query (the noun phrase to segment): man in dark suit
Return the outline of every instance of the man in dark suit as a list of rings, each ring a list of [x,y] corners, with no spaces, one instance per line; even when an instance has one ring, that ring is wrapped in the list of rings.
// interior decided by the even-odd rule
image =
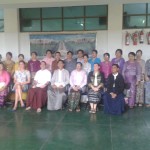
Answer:
[[[122,114],[124,112],[124,108],[125,104],[123,90],[124,92],[124,81],[123,77],[119,72],[119,66],[117,64],[113,64],[112,67],[112,73],[109,75],[107,85],[107,90],[104,96],[104,113],[114,114],[114,115],[118,114]]]

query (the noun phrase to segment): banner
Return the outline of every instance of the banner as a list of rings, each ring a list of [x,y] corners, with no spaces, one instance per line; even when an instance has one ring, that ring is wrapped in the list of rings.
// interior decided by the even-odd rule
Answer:
[[[48,34],[42,35],[44,34],[34,35],[30,35],[30,50],[31,52],[36,51],[38,54],[38,56],[43,57],[45,54],[46,50],[50,49],[54,53],[57,51],[61,52],[62,57],[64,58],[66,55],[67,51],[72,51],[75,55],[77,51],[77,50],[81,49],[85,51],[85,53],[90,54],[91,54],[92,50],[95,49],[96,41],[96,34],[94,33],[89,33],[87,34],[59,34],[51,35],[53,34]]]

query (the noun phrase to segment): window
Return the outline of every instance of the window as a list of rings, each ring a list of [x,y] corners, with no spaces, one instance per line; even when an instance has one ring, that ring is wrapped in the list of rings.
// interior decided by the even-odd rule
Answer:
[[[106,30],[107,28],[108,9],[107,5],[96,5],[92,6],[79,6],[67,7],[37,8],[26,8],[20,9],[19,13],[20,15],[20,31],[23,32],[51,32],[70,31],[80,31],[99,30]]]
[[[150,3],[139,3],[137,4],[125,4],[123,8],[123,28],[125,29],[140,28],[149,28],[150,26]]]
[[[0,32],[4,32],[4,14],[3,9],[0,9]]]

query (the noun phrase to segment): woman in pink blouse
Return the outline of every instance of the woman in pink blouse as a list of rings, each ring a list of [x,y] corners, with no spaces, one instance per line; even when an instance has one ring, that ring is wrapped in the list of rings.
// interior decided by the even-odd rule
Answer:
[[[79,106],[80,98],[80,94],[85,92],[86,87],[85,86],[87,83],[87,76],[86,72],[82,69],[82,64],[81,62],[77,62],[76,67],[76,69],[72,71],[70,78],[70,83],[71,87],[69,96],[68,101],[69,107],[69,111],[77,110],[75,111],[79,112],[80,110]]]
[[[104,53],[103,57],[104,55],[104,60],[105,61],[101,62],[100,67],[100,71],[104,74],[105,82],[107,82],[107,79],[108,77],[111,73],[112,64],[109,60],[110,58],[110,54],[108,53]]]
[[[8,72],[4,70],[4,65],[1,61],[0,63],[0,107],[4,106],[4,102],[5,98],[8,93],[8,89],[7,88],[10,81],[10,77],[8,73],[6,73]]]
[[[51,50],[47,50],[46,52],[46,56],[45,57],[42,61],[46,62],[46,68],[50,71],[52,71],[52,62],[55,60],[52,56],[52,51]]]

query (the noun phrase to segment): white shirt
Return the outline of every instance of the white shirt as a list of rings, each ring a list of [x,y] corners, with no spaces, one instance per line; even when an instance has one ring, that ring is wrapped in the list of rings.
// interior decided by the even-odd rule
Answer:
[[[58,88],[60,85],[63,85],[64,88],[65,84],[62,79],[62,71],[64,71],[59,69],[58,72],[58,80],[59,81],[55,82],[55,84]]]
[[[116,79],[116,78],[118,75],[118,73],[114,74],[113,73],[114,79],[115,81]],[[115,87],[115,83],[114,82],[113,87]]]
[[[83,70],[85,70],[87,74],[91,71],[91,65],[88,61],[87,63],[83,63]]]
[[[118,73],[114,74],[113,73],[114,79],[115,81],[116,79],[116,78],[118,75]]]
[[[36,86],[39,87],[46,84],[46,83],[51,81],[51,74],[49,70],[45,69],[43,70],[39,70],[35,75],[34,80],[38,82]]]
[[[94,81],[94,86],[98,86],[97,78],[98,74],[97,71],[94,76],[95,76]]]

